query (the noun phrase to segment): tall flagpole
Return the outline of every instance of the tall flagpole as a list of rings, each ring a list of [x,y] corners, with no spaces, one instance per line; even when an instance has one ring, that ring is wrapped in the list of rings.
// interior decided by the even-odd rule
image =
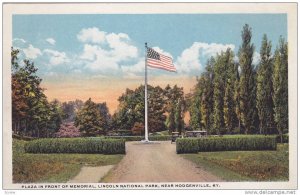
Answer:
[[[145,43],[145,140],[146,142],[150,141],[148,139],[148,107],[147,98],[148,100],[147,91],[147,43]]]

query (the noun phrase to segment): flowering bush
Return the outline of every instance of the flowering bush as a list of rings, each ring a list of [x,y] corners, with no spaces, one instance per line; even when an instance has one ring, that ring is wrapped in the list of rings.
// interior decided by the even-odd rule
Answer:
[[[73,122],[67,122],[69,123],[65,123],[61,124],[59,131],[56,133],[56,137],[69,138],[76,137],[80,137],[81,135],[80,130],[76,127],[75,127]]]

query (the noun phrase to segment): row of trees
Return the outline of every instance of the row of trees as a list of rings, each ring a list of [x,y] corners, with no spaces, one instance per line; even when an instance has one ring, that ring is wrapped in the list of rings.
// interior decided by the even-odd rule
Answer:
[[[260,53],[260,63],[255,67],[253,64],[254,45],[251,43],[252,33],[251,29],[248,25],[244,25],[242,33],[242,43],[238,53],[238,62],[235,62],[233,52],[230,48],[214,57],[209,60],[206,65],[206,69],[198,79],[195,87],[193,93],[187,95],[187,101],[188,107],[191,117],[190,124],[193,129],[205,129],[211,134],[240,133],[248,134],[253,133],[270,134],[278,132],[281,134],[287,132],[288,126],[288,56],[287,43],[281,36],[274,55],[271,53],[272,47],[271,43],[265,34],[263,38]]]

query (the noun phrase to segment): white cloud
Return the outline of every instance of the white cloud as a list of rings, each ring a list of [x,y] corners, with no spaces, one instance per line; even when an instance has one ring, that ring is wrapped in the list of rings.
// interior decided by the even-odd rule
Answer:
[[[131,73],[133,74],[140,73],[145,71],[145,60],[144,58],[140,58],[137,63],[136,63],[132,65],[126,66],[122,66],[121,68],[123,72],[124,73],[131,74]]]
[[[227,50],[227,48],[231,48],[233,51],[235,47],[233,44],[223,44],[211,43],[211,44],[200,42],[194,42],[192,46],[189,48],[185,49],[177,59],[175,63],[175,66],[178,72],[185,73],[189,73],[195,71],[199,71],[203,65],[200,61],[201,57],[206,59],[210,58],[210,57]]]
[[[102,43],[106,40],[105,39],[106,32],[102,31],[95,27],[92,28],[82,29],[78,35],[77,36],[78,40],[85,43]]]
[[[49,44],[54,45],[55,45],[56,42],[55,39],[51,38],[47,38],[46,40]]]
[[[128,35],[123,33],[115,34],[116,33],[111,33],[106,36],[106,40],[110,48],[112,48],[111,55],[118,58],[121,60],[125,60],[129,58],[136,58],[138,54],[138,49],[134,46],[129,43],[130,39]]]
[[[24,39],[20,38],[15,38],[14,37],[13,42],[17,42],[26,43],[26,41]]]
[[[255,51],[253,55],[253,59],[252,63],[253,61],[253,65],[258,65],[260,61],[260,54],[259,53]]]
[[[85,63],[85,68],[89,69],[93,71],[112,71],[117,70],[119,66],[118,63],[119,60],[113,56],[111,52],[107,51],[96,45],[85,44],[84,46],[84,50],[81,56],[79,58],[86,61],[82,61]]]
[[[172,58],[173,58],[171,54],[167,52],[166,52],[162,49],[156,46],[157,47],[153,47],[151,48],[158,52],[166,56],[168,56]]]
[[[97,28],[93,27],[93,28],[82,29],[77,36],[80,41],[84,43],[83,51],[79,57],[85,65],[85,68],[95,71],[105,72],[118,70],[121,64],[122,63],[127,61],[136,60],[138,56],[138,51],[137,47],[130,43],[130,39],[128,35],[124,33],[109,33],[101,31]]]
[[[38,57],[38,55],[42,55],[42,53],[40,49],[39,48],[35,48],[34,46],[30,44],[28,48],[24,48],[23,51],[27,58],[32,59],[34,59]]]
[[[88,60],[93,61],[91,60],[95,60],[96,56],[97,53],[100,48],[96,45],[85,44],[84,47],[83,52],[80,57],[80,59]]]
[[[82,73],[82,70],[78,69],[75,69],[71,72],[76,73]]]
[[[49,58],[49,65],[56,66],[61,64],[70,62],[70,60],[67,56],[65,52],[61,52],[54,50],[49,49],[45,49],[44,51],[43,49],[43,53],[45,53]]]
[[[235,54],[233,61],[234,59],[234,62],[238,63],[239,61],[239,57],[236,55]]]

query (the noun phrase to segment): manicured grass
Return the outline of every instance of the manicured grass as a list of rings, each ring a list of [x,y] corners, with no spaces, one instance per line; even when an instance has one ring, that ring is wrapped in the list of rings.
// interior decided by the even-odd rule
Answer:
[[[116,164],[125,156],[120,154],[116,155],[90,154],[33,154],[25,153],[24,148],[26,141],[17,140],[13,139],[13,182],[16,183],[44,182],[66,182],[70,179],[78,174],[82,166],[102,166],[107,165]]]
[[[211,152],[200,152],[196,154],[182,154],[183,157],[190,160],[194,162],[199,166],[216,175],[227,181],[287,181],[289,177],[289,161],[288,144],[277,144],[277,151],[233,151]]]

